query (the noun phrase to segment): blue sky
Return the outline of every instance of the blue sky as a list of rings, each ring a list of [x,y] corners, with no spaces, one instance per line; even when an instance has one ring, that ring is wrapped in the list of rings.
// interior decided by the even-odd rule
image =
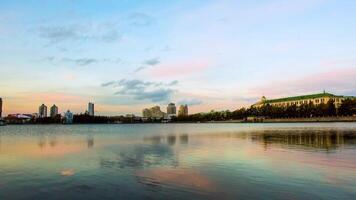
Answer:
[[[191,112],[232,109],[248,106],[264,95],[270,98],[326,91],[338,94],[356,95],[356,39],[356,1],[347,0],[314,0],[218,1],[205,0],[157,1],[108,0],[104,1],[54,0],[0,1],[0,89],[5,105],[5,113],[27,113],[36,112],[41,103],[59,105],[61,113],[70,108],[75,112],[84,112],[88,101],[96,102],[96,113],[112,115],[128,113],[139,114],[144,107],[160,104],[164,109],[167,102],[189,103]]]

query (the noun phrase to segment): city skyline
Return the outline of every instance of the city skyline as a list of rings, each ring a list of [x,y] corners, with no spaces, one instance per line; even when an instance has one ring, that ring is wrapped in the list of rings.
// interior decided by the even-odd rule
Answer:
[[[270,0],[261,2],[243,1],[156,1],[152,2],[136,1],[109,1],[105,2],[93,0],[84,4],[78,1],[45,2],[39,1],[0,1],[0,54],[0,89],[3,102],[3,116],[13,113],[31,113],[38,112],[38,106],[44,103],[49,106],[54,104],[63,109],[61,113],[70,110],[74,113],[86,112],[88,102],[95,102],[95,111],[99,115],[141,114],[142,109],[156,105],[165,106],[174,101],[178,105],[188,104],[190,113],[205,112],[212,110],[232,110],[255,103],[263,95],[269,98],[283,97],[316,93],[326,90],[335,94],[356,96],[356,57],[353,53],[356,47],[354,36],[356,32],[354,7],[356,2],[348,1],[307,0],[297,1]]]

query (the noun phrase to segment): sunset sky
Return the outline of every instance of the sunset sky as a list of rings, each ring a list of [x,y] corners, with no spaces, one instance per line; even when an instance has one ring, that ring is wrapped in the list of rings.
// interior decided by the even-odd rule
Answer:
[[[61,113],[69,109],[74,112],[85,112],[89,100],[96,104],[96,113],[100,115],[116,115],[129,113],[140,114],[143,108],[159,104],[164,112],[168,103],[188,104],[190,113],[229,109],[231,110],[254,103],[263,95],[270,98],[298,95],[327,91],[331,93],[345,95],[356,95],[356,1],[348,0],[269,0],[262,1],[250,0],[169,0],[142,1],[136,0],[36,0],[0,0],[0,95],[3,99],[5,114],[14,113],[36,113],[40,104],[45,103],[48,107],[54,104],[58,105]]]

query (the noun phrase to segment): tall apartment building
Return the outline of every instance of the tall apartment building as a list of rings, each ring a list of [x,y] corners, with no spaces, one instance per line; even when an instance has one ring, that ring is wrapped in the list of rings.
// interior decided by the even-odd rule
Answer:
[[[167,110],[167,114],[169,118],[172,117],[176,116],[176,107],[174,103],[170,103],[169,105],[168,103]]]
[[[47,117],[47,106],[43,104],[39,107],[39,117],[42,118]]]
[[[88,112],[89,116],[94,116],[94,103],[89,102],[88,105]]]
[[[58,108],[55,104],[51,107],[50,111],[50,115],[52,118],[57,116],[58,114]]]

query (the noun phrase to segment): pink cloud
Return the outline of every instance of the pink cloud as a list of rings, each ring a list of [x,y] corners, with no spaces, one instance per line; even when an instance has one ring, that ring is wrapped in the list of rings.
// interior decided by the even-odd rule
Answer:
[[[210,63],[206,61],[193,61],[189,62],[184,62],[164,65],[159,65],[150,69],[149,69],[147,73],[155,77],[176,77],[189,75],[199,73],[204,70],[206,70],[210,65]]]

